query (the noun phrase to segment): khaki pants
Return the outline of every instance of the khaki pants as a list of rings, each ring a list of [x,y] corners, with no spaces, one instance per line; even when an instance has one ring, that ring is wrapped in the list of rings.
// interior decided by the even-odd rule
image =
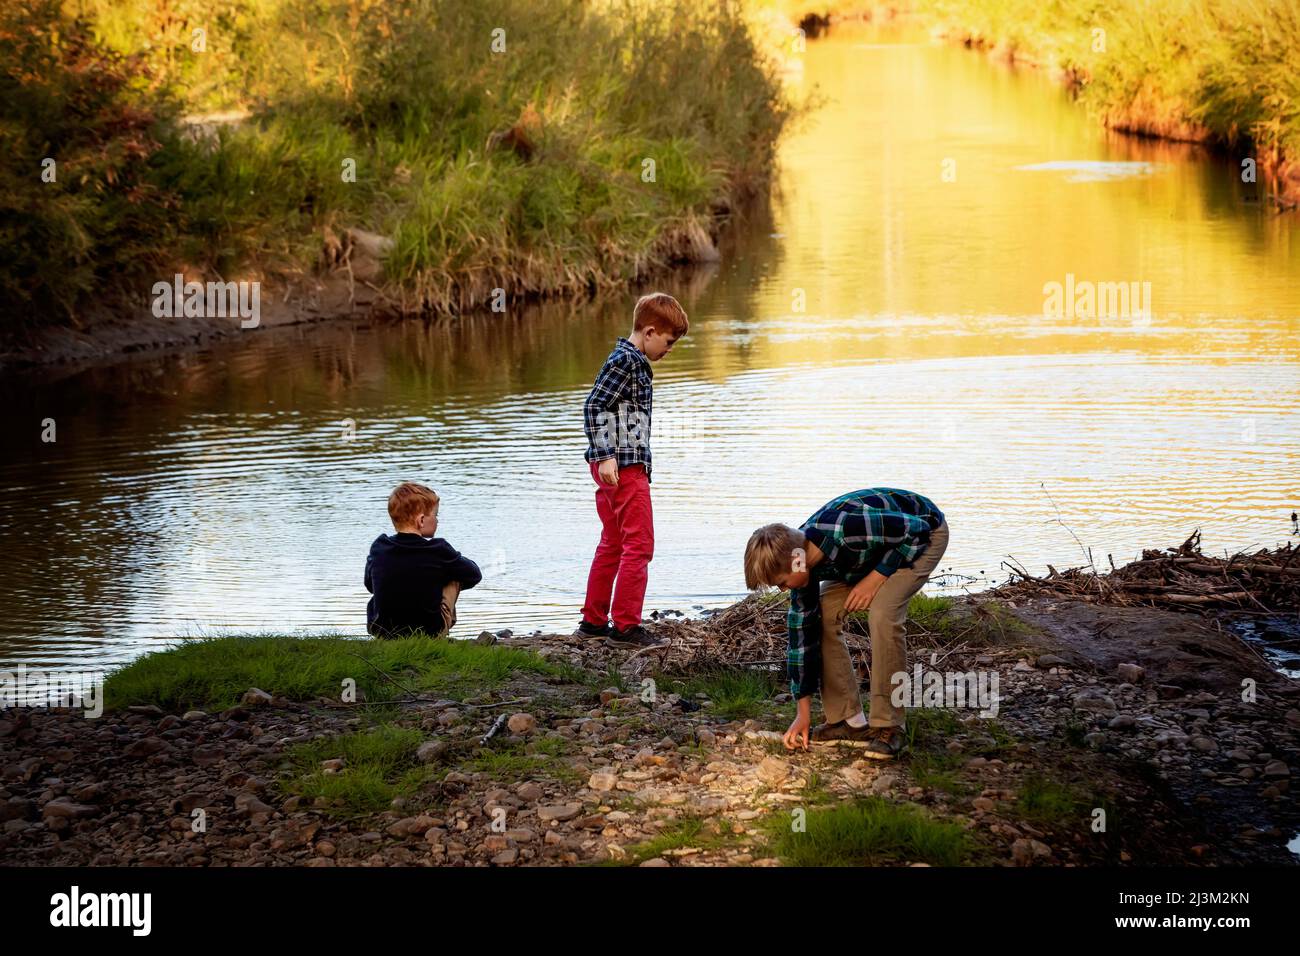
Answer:
[[[868,612],[868,625],[872,649],[869,725],[875,727],[905,727],[905,710],[891,703],[892,675],[907,670],[904,629],[909,599],[918,592],[937,566],[947,547],[949,535],[946,521],[931,533],[930,542],[911,568],[901,568],[888,577],[873,599]],[[827,723],[836,723],[854,715],[862,708],[858,678],[842,633],[844,606],[850,587],[840,582],[823,582],[820,595],[822,620],[822,701]]]

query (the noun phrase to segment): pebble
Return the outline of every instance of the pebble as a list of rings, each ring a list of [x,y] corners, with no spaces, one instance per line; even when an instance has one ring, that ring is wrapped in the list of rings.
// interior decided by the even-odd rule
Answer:
[[[525,713],[517,713],[510,716],[507,722],[507,726],[510,732],[516,734],[524,734],[533,732],[537,726],[536,720],[531,714]]]

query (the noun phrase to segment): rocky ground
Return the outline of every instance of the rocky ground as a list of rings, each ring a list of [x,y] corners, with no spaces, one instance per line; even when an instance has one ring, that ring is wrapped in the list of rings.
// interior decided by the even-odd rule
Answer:
[[[572,637],[503,638],[500,643],[531,648],[561,667],[555,674],[516,674],[505,683],[450,699],[415,699],[381,708],[329,700],[287,701],[251,688],[242,704],[218,713],[169,714],[148,705],[90,720],[66,711],[15,709],[0,717],[0,861],[7,865],[93,865],[486,866],[604,864],[653,866],[780,865],[779,833],[796,818],[863,801],[909,804],[967,834],[967,863],[1001,865],[1193,864],[1295,863],[1285,845],[1300,828],[1300,810],[1288,784],[1299,759],[1300,705],[1295,684],[1275,675],[1239,643],[1190,616],[1034,599],[1012,609],[999,639],[911,645],[911,658],[944,670],[997,671],[1000,712],[990,720],[971,710],[912,709],[912,751],[896,762],[868,760],[857,747],[816,745],[810,752],[786,752],[778,735],[793,714],[788,696],[777,694],[743,719],[654,671],[652,654],[631,655]],[[364,730],[380,721],[420,734],[413,787],[384,810],[355,812],[327,797],[304,795],[295,747]],[[318,777],[352,772],[342,755],[319,760]],[[903,865],[923,862],[885,849],[863,862]],[[1254,700],[1243,699],[1243,680],[1254,681]]]

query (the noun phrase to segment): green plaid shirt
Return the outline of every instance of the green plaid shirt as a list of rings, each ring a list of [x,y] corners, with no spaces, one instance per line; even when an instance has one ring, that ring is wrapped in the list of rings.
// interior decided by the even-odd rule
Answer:
[[[929,544],[930,533],[944,523],[944,515],[928,498],[911,492],[888,488],[871,488],[845,494],[824,505],[799,528],[826,556],[810,570],[808,585],[791,591],[787,623],[789,636],[787,661],[791,692],[797,698],[811,695],[819,689],[821,677],[821,641],[820,582],[839,581],[852,586],[874,570],[888,577],[901,567],[910,566]]]

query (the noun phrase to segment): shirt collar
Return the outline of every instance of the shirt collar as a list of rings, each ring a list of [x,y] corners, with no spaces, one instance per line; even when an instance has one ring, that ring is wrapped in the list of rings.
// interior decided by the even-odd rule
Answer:
[[[654,373],[647,356],[640,350],[627,337],[619,337],[616,348],[622,350],[629,352],[639,360],[652,375]]]

